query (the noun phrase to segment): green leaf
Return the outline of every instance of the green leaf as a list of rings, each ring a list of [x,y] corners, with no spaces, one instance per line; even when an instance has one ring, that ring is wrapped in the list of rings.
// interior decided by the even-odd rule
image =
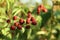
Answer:
[[[40,24],[41,26],[42,18],[41,16],[36,16],[36,19],[39,27]]]
[[[2,19],[0,19],[0,22],[4,22],[4,20]]]
[[[14,14],[14,16],[18,14],[21,10],[20,8],[19,10],[17,10]]]
[[[12,39],[11,34],[12,33],[8,33],[6,36],[10,38],[11,39]]]
[[[2,26],[5,27],[9,24],[6,23]]]
[[[21,33],[23,34],[25,31],[26,30],[22,27]]]
[[[3,28],[7,26],[7,23],[2,22],[1,24],[0,22],[0,28]]]
[[[2,34],[1,33],[0,38],[2,40],[12,40],[10,38]]]
[[[48,33],[44,31],[39,31],[35,34],[38,35],[42,35],[40,34],[47,35],[48,35]]]
[[[7,4],[7,10],[11,9],[10,8],[10,5],[9,0],[6,0]]]
[[[5,15],[5,8],[0,7],[0,15]]]
[[[7,34],[10,29],[8,28],[6,28],[2,30],[2,34],[4,35],[8,35]]]
[[[14,8],[12,12],[12,14],[16,12],[19,8]]]
[[[42,12],[41,14],[42,20],[41,27],[45,25],[46,25],[47,21],[51,18],[51,9],[48,9],[48,12],[44,14]]]
[[[60,10],[58,10],[55,12],[54,13],[57,19],[60,19]]]
[[[27,32],[27,39],[30,39],[31,35],[31,33],[32,29],[28,29],[30,30]]]
[[[9,0],[10,3],[14,3],[15,0]]]
[[[55,28],[59,30],[60,30],[60,23],[56,25]]]
[[[3,21],[3,19],[9,19],[5,16],[0,16],[0,17]]]

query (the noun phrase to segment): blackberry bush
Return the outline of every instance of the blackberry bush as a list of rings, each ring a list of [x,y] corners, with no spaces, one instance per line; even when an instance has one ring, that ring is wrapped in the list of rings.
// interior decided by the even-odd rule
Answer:
[[[58,15],[60,15],[59,12],[60,14],[60,10],[55,11],[57,10],[53,10],[55,4],[53,4],[52,8],[51,6],[46,4],[46,6],[43,2],[43,4],[38,4],[33,8],[31,9],[30,7],[26,7],[28,6],[19,2],[21,1],[17,0],[0,0],[0,40],[60,40],[59,36],[60,38],[60,26],[59,28],[60,24],[60,20],[59,22],[60,18],[60,16]]]

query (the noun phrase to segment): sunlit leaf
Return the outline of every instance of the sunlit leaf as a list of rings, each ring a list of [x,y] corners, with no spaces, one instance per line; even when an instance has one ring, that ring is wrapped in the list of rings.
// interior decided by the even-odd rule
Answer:
[[[10,8],[10,4],[8,0],[6,0],[7,4],[7,10],[11,9]]]
[[[6,28],[2,30],[2,34],[4,35],[8,35],[7,34],[10,29],[8,28]]]
[[[32,30],[30,28],[27,34],[27,38],[28,40],[31,36],[31,32]]]
[[[18,14],[21,10],[20,8],[19,10],[17,10],[14,14],[14,16]]]
[[[4,22],[4,20],[2,19],[0,19],[0,22]]]
[[[15,13],[18,9],[19,8],[14,8],[16,9],[13,9],[12,13]]]
[[[21,33],[24,33],[25,31],[26,30],[22,27]]]

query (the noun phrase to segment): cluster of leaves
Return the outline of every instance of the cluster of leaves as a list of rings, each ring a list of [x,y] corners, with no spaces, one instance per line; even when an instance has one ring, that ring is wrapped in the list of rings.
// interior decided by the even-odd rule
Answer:
[[[2,0],[0,1],[0,40],[4,39],[4,40],[46,40],[47,39],[47,40],[51,40],[54,39],[55,40],[55,37],[53,36],[53,33],[55,36],[57,36],[57,33],[59,35],[59,33],[58,32],[59,32],[59,30],[56,30],[56,28],[55,27],[51,27],[54,26],[55,24],[51,25],[51,16],[52,14],[51,14],[52,9],[48,9],[48,12],[47,13],[44,13],[44,12],[40,12],[40,15],[38,16],[36,13],[38,13],[36,12],[37,11],[37,7],[32,11],[32,14],[36,19],[38,23],[38,25],[35,26],[31,25],[31,28],[30,29],[25,29],[23,26],[22,30],[14,30],[14,31],[12,31],[10,30],[10,26],[15,22],[12,19],[14,16],[18,16],[18,18],[20,18],[23,17],[24,19],[26,19],[27,12],[29,11],[30,8],[28,8],[25,5],[22,5],[20,4],[19,0]],[[9,24],[6,21],[7,19],[10,19],[11,20],[11,23]],[[51,35],[53,38],[51,39]],[[17,21],[18,19],[16,20]],[[59,28],[59,26],[58,27]],[[47,7],[47,6],[46,7]],[[22,15],[23,15],[23,16]],[[60,20],[60,19],[59,19]],[[25,25],[25,24],[24,24]],[[58,32],[57,31],[58,31]],[[59,40],[59,39],[58,39]]]

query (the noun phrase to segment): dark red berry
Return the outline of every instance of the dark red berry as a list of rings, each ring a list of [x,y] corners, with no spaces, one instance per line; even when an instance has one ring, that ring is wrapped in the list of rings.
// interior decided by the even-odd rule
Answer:
[[[26,27],[26,29],[30,29],[30,25],[26,25],[25,29]]]
[[[16,20],[17,18],[17,16],[15,16],[14,15],[13,20]]]
[[[11,26],[10,28],[11,30],[15,30],[17,28],[15,26]]]
[[[40,11],[37,11],[38,16],[40,13]]]
[[[39,15],[40,14],[40,10],[41,10],[39,6],[37,9],[37,14]]]
[[[7,23],[10,23],[10,19],[9,20],[8,18]]]
[[[42,5],[43,4],[39,5],[40,9],[43,9],[45,7]]]
[[[32,21],[32,25],[36,25],[38,23],[36,21]]]
[[[21,27],[23,26],[19,25],[16,27],[20,30],[23,28]]]
[[[31,17],[32,25],[36,25],[37,23],[34,17]]]
[[[31,17],[31,21],[34,21],[36,19],[33,17]]]
[[[31,12],[29,10],[27,17],[30,18],[31,16]]]
[[[27,18],[26,23],[26,24],[30,24],[30,18]]]
[[[17,26],[20,24],[17,22],[15,22],[14,25]]]
[[[44,9],[41,10],[44,12],[48,12],[48,10],[44,8]]]
[[[20,24],[22,25],[24,22],[25,21],[21,18],[19,21]]]

